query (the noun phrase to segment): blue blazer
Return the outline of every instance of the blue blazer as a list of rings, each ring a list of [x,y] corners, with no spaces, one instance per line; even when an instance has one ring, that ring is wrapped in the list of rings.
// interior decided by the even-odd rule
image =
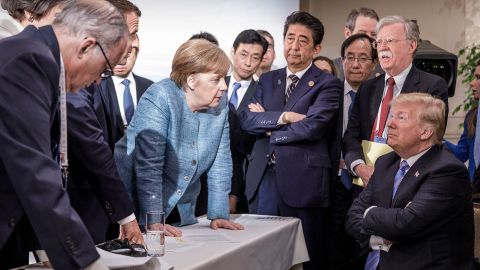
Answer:
[[[285,104],[286,68],[268,72],[261,76],[255,93],[249,103],[258,102],[264,107],[265,112],[259,113],[251,112],[247,109],[240,112],[242,128],[248,132],[260,135],[254,146],[246,180],[246,195],[250,201],[254,196],[266,167],[269,156],[274,151],[276,159],[276,174],[278,191],[284,202],[292,207],[326,207],[329,203],[329,193],[332,177],[336,177],[336,173],[331,172],[334,164],[338,162],[336,151],[333,146],[339,144],[336,126],[342,87],[340,81],[333,76],[323,72],[313,64],[302,77],[289,100]],[[307,115],[305,119],[296,123],[278,126],[277,122],[282,113],[287,111],[291,111]],[[271,131],[271,137],[265,136],[266,131]]]
[[[200,183],[199,178],[204,172],[208,171],[208,211],[207,215],[209,219],[229,219],[228,195],[231,187],[232,167],[230,148],[228,116],[228,108],[225,94],[218,107],[193,113],[187,105],[184,91],[177,86],[172,80],[166,79],[152,85],[144,94],[138,104],[137,110],[127,130],[127,134],[116,144],[115,157],[120,174],[137,205],[138,215],[141,224],[144,224],[145,214],[148,211],[163,209],[168,215],[176,205],[181,218],[181,225],[186,225],[198,222],[194,215],[196,200],[200,190]]]
[[[471,183],[473,182],[475,177],[475,169],[476,169],[474,157],[474,149],[475,135],[470,138],[467,135],[467,120],[472,117],[477,113],[477,109],[473,111],[469,111],[466,116],[463,124],[464,128],[460,138],[456,145],[446,140],[444,142],[446,145],[460,161],[465,162],[468,160],[468,169]]]

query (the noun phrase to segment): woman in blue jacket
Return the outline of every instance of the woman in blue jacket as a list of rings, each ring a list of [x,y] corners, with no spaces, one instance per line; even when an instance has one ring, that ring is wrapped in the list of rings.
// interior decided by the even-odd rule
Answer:
[[[197,197],[200,191],[200,183],[199,178],[204,172],[208,172],[208,205],[207,218],[211,220],[211,228],[243,229],[241,225],[229,221],[229,211],[228,196],[231,184],[232,166],[229,142],[228,106],[224,93],[227,89],[224,79],[230,66],[230,61],[224,52],[217,46],[205,40],[197,39],[188,41],[179,47],[174,57],[170,77],[152,85],[142,96],[125,137],[116,144],[115,156],[120,174],[135,203],[140,224],[145,224],[145,212],[162,209],[167,215],[167,222],[181,226],[196,223],[197,219],[194,214]],[[168,226],[167,231],[174,235],[180,232]]]
[[[468,161],[468,168],[471,182],[475,181],[474,180],[475,172],[476,167],[474,157],[475,132],[476,128],[478,106],[472,108],[466,115],[463,126],[465,127],[458,142],[459,143],[455,145],[450,142],[445,140],[445,143],[454,154],[457,158],[464,162]],[[480,79],[480,61],[478,61],[477,66],[474,72],[474,77],[470,83],[472,94],[475,100],[479,101]]]

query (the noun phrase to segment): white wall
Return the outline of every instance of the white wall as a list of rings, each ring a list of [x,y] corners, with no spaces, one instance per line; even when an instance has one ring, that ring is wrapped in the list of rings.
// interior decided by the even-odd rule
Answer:
[[[140,53],[134,71],[138,74],[156,81],[169,76],[172,60],[176,49],[192,35],[201,31],[207,31],[215,35],[219,41],[221,48],[229,55],[235,37],[242,31],[246,29],[263,29],[269,31],[274,37],[277,56],[274,65],[281,67],[286,65],[283,55],[283,24],[286,17],[292,12],[299,9],[299,0],[244,0],[240,1],[228,0],[212,0],[206,1],[184,0],[177,1],[155,0],[132,0],[142,11],[139,35],[141,44]]]

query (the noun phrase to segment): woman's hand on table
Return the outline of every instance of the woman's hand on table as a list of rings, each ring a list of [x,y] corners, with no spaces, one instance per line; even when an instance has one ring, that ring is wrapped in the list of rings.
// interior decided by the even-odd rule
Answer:
[[[215,230],[221,228],[233,230],[242,230],[244,229],[243,225],[239,224],[240,223],[235,223],[229,220],[221,219],[215,219],[211,221],[210,226],[211,228]]]

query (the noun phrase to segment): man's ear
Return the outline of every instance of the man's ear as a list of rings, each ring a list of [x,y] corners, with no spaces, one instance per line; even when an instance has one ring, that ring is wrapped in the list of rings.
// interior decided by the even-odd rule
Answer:
[[[232,47],[230,54],[231,59],[235,58],[234,57],[235,49]]]
[[[433,135],[433,131],[432,127],[428,126],[426,126],[421,132],[421,133],[420,137],[422,141],[429,140],[430,140],[430,139]]]
[[[314,48],[314,56],[316,56],[320,54],[321,48],[322,50],[321,44],[317,44],[319,45],[315,45]]]
[[[345,27],[344,28],[344,33],[345,39],[346,39],[352,35],[352,32],[349,28]]]
[[[77,57],[80,59],[84,57],[91,49],[92,51],[97,44],[95,38],[91,37],[87,37],[81,41],[77,48]]]

